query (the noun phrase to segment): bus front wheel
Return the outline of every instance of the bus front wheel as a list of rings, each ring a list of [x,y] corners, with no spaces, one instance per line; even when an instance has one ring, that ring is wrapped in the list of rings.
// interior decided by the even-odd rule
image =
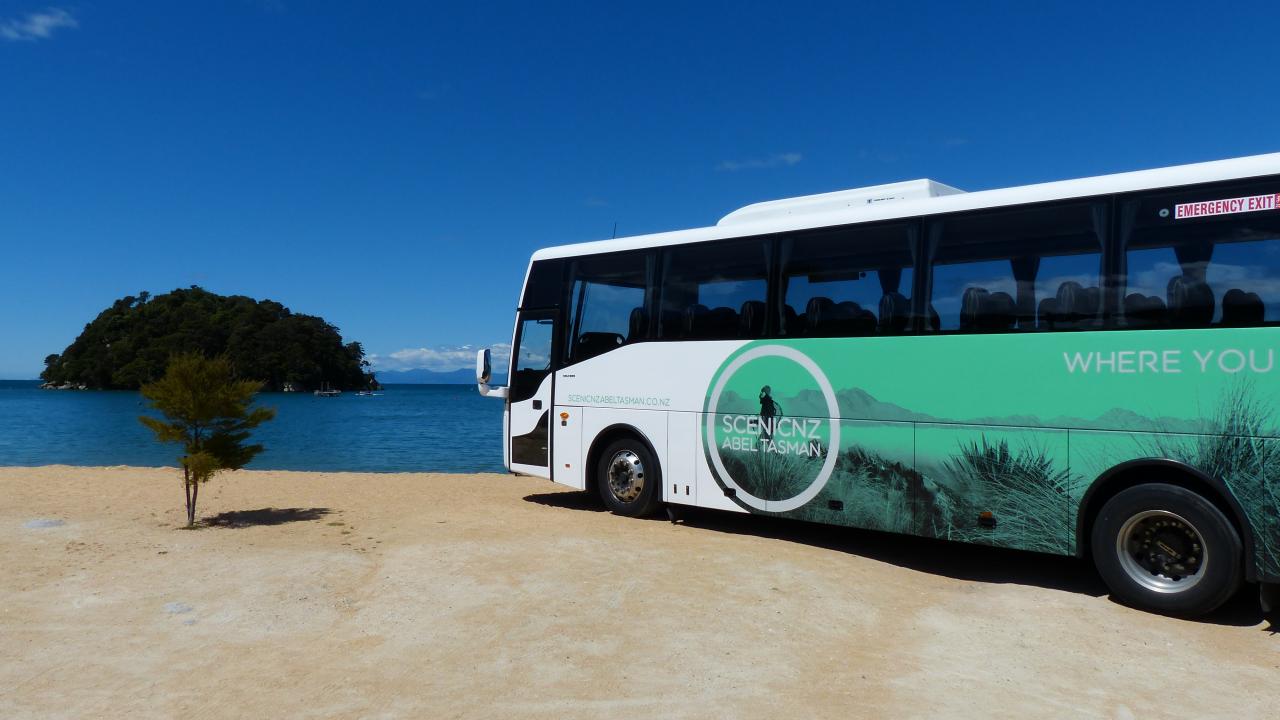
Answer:
[[[598,489],[605,504],[615,514],[632,517],[645,517],[654,513],[661,504],[661,472],[656,460],[645,444],[635,438],[627,437],[616,440],[608,445],[599,457],[596,476]]]
[[[1092,552],[1096,567],[1115,598],[1125,603],[1173,615],[1198,616],[1216,609],[1235,593],[1242,580],[1242,545],[1238,532],[1220,509],[1200,495],[1178,485],[1143,484],[1122,491],[1105,503],[1094,523],[1091,536]]]

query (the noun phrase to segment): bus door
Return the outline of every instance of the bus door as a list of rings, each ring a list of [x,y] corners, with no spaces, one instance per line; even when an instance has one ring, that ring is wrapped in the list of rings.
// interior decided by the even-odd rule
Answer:
[[[557,313],[553,310],[521,311],[517,332],[508,395],[508,426],[510,434],[510,468],[513,472],[541,477],[550,478],[550,426],[553,374],[551,370],[555,320]]]

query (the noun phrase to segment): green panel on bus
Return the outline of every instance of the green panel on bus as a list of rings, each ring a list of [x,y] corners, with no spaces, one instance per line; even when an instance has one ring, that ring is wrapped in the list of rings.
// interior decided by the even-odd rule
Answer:
[[[740,506],[752,512],[1063,554],[1076,551],[1076,512],[1090,485],[1104,472],[1132,459],[1157,458],[1179,461],[1227,484],[1253,528],[1260,576],[1280,577],[1280,455],[1279,430],[1274,413],[1277,397],[1274,333],[1264,328],[1228,329],[1130,332],[1096,332],[767,340],[748,342],[725,359],[707,387],[701,433],[704,454],[718,483]]]

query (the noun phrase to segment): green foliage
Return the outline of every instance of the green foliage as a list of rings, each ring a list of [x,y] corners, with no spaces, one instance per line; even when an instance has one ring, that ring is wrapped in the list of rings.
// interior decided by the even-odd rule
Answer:
[[[721,457],[731,476],[750,494],[766,500],[779,500],[789,498],[803,491],[805,487],[821,465],[821,459],[767,451],[760,447],[756,452],[736,451],[722,452]]]
[[[829,522],[899,532],[917,532],[912,503],[922,483],[921,475],[900,462],[887,459],[861,446],[853,446],[839,455],[831,476],[822,492],[804,508],[795,512],[794,516],[817,522]],[[784,500],[802,492],[817,474],[824,462],[824,457],[764,452],[722,451],[721,457],[729,473],[748,493],[767,500]],[[842,510],[831,510],[827,505],[829,500],[840,500],[844,504]]]
[[[138,419],[154,432],[159,442],[180,444],[184,450],[179,462],[183,470],[189,526],[194,524],[199,486],[221,471],[241,469],[263,450],[262,444],[246,444],[252,429],[275,417],[275,410],[261,407],[251,408],[253,397],[262,387],[262,382],[237,379],[229,360],[224,357],[206,358],[196,352],[173,356],[162,379],[142,386],[142,394],[164,418],[143,416]]]
[[[976,441],[959,445],[958,452],[924,472],[859,445],[848,447],[839,456],[823,492],[791,516],[816,521],[1062,554],[1068,537],[1069,477],[1045,449],[1030,444],[1012,449],[1006,440],[993,441],[984,436]],[[748,492],[757,497],[776,501],[797,495],[816,476],[823,458],[759,452],[729,452],[720,455],[729,473]],[[989,510],[998,522],[993,529],[978,526],[978,515]],[[839,511],[828,507],[829,500],[841,500]]]
[[[943,465],[955,484],[941,496],[935,495],[931,502],[940,506],[945,502],[952,516],[950,533],[945,537],[970,542],[979,542],[1051,553],[1062,553],[1068,532],[1065,525],[1069,500],[1069,473],[1056,467],[1054,461],[1044,449],[1030,445],[1012,450],[1006,440],[991,443],[984,435],[979,441],[961,445],[959,454],[951,457]],[[984,511],[993,512],[997,526],[986,530],[977,526],[977,515]]]
[[[843,500],[845,521],[856,526],[905,533],[919,532],[913,507],[913,500],[918,494],[923,478],[918,472],[900,462],[888,459],[867,448],[855,445],[841,453],[825,493],[839,494],[834,498]],[[816,507],[821,508],[826,504],[821,496]]]
[[[83,384],[93,388],[136,389],[163,376],[169,357],[182,353],[198,353],[208,356],[225,356],[238,376],[262,379],[267,390],[281,390],[287,382],[302,390],[317,388],[326,383],[337,389],[363,389],[375,383],[359,342],[344,343],[337,328],[318,317],[296,314],[277,302],[238,296],[221,296],[194,286],[153,297],[145,292],[119,299],[95,318],[63,353],[46,357],[42,379],[53,384]]]

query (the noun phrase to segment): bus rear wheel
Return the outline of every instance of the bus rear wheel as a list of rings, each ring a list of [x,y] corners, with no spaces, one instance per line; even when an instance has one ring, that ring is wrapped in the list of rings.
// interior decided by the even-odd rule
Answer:
[[[1242,581],[1242,544],[1238,532],[1220,509],[1197,493],[1175,485],[1154,483],[1135,486],[1119,493],[1103,506],[1093,525],[1091,537],[1092,555],[1100,575],[1116,599],[1131,605],[1172,615],[1198,616],[1216,609],[1234,594]]]
[[[611,442],[600,455],[596,471],[597,486],[604,503],[615,514],[631,517],[644,517],[654,514],[661,504],[661,473],[658,463],[644,443],[633,437],[626,437]]]

